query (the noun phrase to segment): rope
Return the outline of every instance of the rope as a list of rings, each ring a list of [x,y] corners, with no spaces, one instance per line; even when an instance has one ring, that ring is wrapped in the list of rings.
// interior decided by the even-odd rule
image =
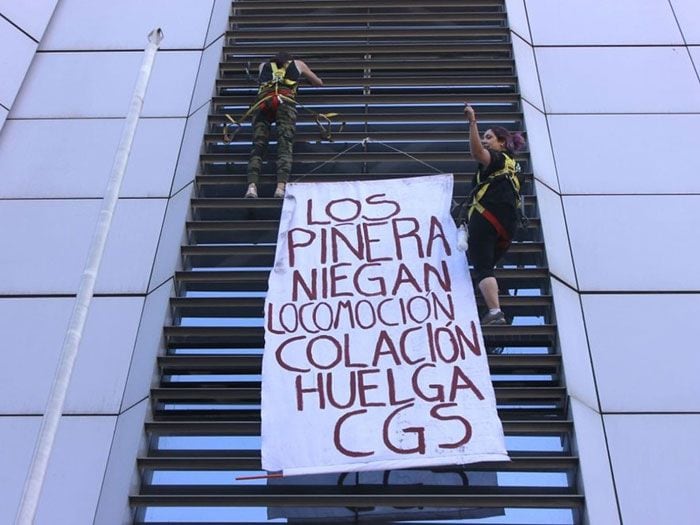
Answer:
[[[313,169],[301,176],[295,179],[295,183],[299,181],[306,177],[330,162],[331,162],[338,158],[352,149],[364,143],[364,141],[352,145],[341,152],[337,154],[333,157],[325,161]]]
[[[349,147],[317,166],[313,169],[297,178],[292,182],[298,182],[307,176],[313,173],[325,165],[335,160],[356,147],[360,145],[365,146],[369,143],[373,143],[380,144],[386,147],[404,155],[435,171],[437,173],[443,174],[445,172],[430,164],[425,162],[406,152],[398,149],[388,144],[365,137],[363,140]]]
[[[373,140],[368,137],[366,137],[362,142],[363,145],[370,142],[380,144],[386,147],[404,155],[435,171],[435,172],[440,174],[444,173],[444,170],[441,170],[434,166],[421,160],[414,156],[406,152],[400,150],[394,147],[380,141]]]

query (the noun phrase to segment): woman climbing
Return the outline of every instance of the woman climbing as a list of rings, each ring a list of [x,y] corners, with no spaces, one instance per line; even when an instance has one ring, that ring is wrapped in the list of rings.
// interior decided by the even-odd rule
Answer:
[[[518,225],[520,201],[520,184],[517,174],[517,165],[513,154],[524,146],[524,139],[520,133],[511,133],[504,128],[495,126],[485,131],[480,140],[475,111],[469,104],[465,103],[464,113],[469,123],[469,138],[471,154],[479,163],[468,202],[468,253],[470,262],[474,265],[479,289],[488,308],[488,312],[481,319],[481,324],[506,324],[505,314],[500,309],[498,284],[494,272],[495,265],[509,248]]]

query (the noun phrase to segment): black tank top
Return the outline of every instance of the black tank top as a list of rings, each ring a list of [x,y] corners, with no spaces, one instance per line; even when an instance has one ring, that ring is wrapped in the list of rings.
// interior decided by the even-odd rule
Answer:
[[[300,73],[295,64],[294,60],[290,61],[285,73],[285,79],[295,81],[299,81]],[[272,67],[271,62],[265,63],[259,76],[259,81],[261,84],[272,80]]]

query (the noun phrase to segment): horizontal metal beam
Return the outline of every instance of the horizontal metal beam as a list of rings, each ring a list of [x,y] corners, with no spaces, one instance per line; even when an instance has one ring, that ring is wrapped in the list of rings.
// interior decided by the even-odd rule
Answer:
[[[253,420],[238,421],[234,420],[210,421],[148,421],[144,424],[146,431],[153,436],[229,436],[260,435],[260,418]],[[566,419],[556,420],[550,419],[530,420],[502,419],[503,430],[507,435],[550,436],[559,436],[570,432],[572,428],[572,421]],[[211,451],[212,454],[218,451]]]
[[[437,494],[423,495],[412,492],[404,494],[389,495],[383,493],[354,495],[350,494],[328,495],[317,489],[298,494],[284,495],[278,493],[262,494],[245,493],[241,494],[218,495],[210,494],[192,495],[180,493],[171,495],[164,494],[156,495],[142,494],[130,497],[130,505],[138,507],[153,505],[182,507],[209,506],[223,507],[280,506],[307,507],[361,507],[383,506],[408,507],[498,507],[521,508],[561,508],[580,507],[583,503],[583,496],[574,494],[549,495],[533,494],[529,492],[506,494],[447,494],[445,490]]]
[[[178,271],[175,275],[175,280],[182,289],[197,291],[266,291],[270,270],[248,270],[242,269],[233,271]],[[536,268],[496,268],[495,273],[497,279],[507,288],[527,289],[532,288],[540,288],[549,289],[550,274],[548,267],[538,267]]]
[[[370,106],[378,104],[385,105],[395,104],[419,106],[423,104],[429,104],[440,105],[448,103],[463,105],[467,94],[450,92],[442,93],[416,94],[412,92],[405,92],[400,95],[394,94],[337,94],[321,88],[300,90],[298,100],[306,106],[313,108],[318,105],[326,106],[331,105],[338,108],[350,105],[365,105]],[[481,112],[480,105],[492,105],[494,110],[504,110],[503,105],[509,105],[513,108],[520,108],[520,96],[516,93],[468,93],[470,103]],[[216,110],[227,107],[247,107],[251,102],[249,94],[244,95],[216,96],[211,99]]]
[[[170,300],[171,306],[178,316],[188,317],[253,318],[262,319],[265,299],[261,297],[235,297],[231,298],[223,297],[211,297],[207,298],[195,297],[177,297]],[[501,306],[508,309],[509,313],[513,313],[513,310],[523,311],[519,315],[526,315],[528,311],[532,315],[541,314],[542,310],[552,306],[552,297],[547,295],[533,296],[522,296],[500,295],[500,302]]]
[[[395,38],[405,40],[410,37],[413,41],[423,38],[434,40],[446,39],[467,42],[477,41],[481,42],[485,39],[493,39],[493,41],[507,41],[510,35],[509,29],[505,27],[492,27],[476,26],[471,28],[429,27],[431,28],[373,26],[367,27],[335,27],[331,29],[309,28],[300,29],[293,27],[278,26],[271,30],[265,30],[258,28],[241,28],[227,33],[227,39],[228,45],[235,45],[239,42],[261,41],[268,42],[273,38],[283,47],[294,39],[310,42],[326,40],[330,38],[337,38],[347,42],[358,38],[363,44],[376,42],[380,39]]]
[[[327,41],[321,44],[305,43],[285,43],[285,49],[292,55],[301,57],[312,62],[316,59],[320,61],[329,56],[337,57],[354,56],[362,60],[368,57],[395,56],[403,57],[410,56],[415,59],[419,57],[448,55],[452,59],[472,56],[504,58],[509,58],[513,57],[511,43],[452,42],[433,43],[429,42],[418,43],[414,42],[372,43],[351,43]],[[235,46],[223,46],[223,52],[225,60],[253,56],[268,57],[276,53],[279,49],[279,42],[272,41],[263,43],[245,43],[237,42]]]
[[[162,457],[138,457],[137,462],[139,468],[147,470],[189,471],[197,470],[218,471],[240,470],[261,471],[260,455],[232,457],[230,456],[210,457],[184,456]],[[466,471],[473,472],[552,472],[569,471],[575,469],[578,464],[578,456],[556,456],[520,457],[511,455],[511,461],[475,463],[461,467]]]
[[[337,72],[361,71],[373,74],[378,73],[384,73],[409,72],[426,74],[433,71],[437,75],[448,73],[457,74],[464,72],[475,72],[490,73],[494,70],[508,71],[513,72],[515,63],[513,59],[509,57],[484,58],[467,56],[462,58],[453,58],[437,61],[426,58],[416,58],[410,57],[400,60],[393,58],[381,58],[356,60],[351,58],[342,59],[332,58],[316,63],[308,63],[315,71],[323,76]],[[219,71],[222,78],[226,78],[235,73],[244,73],[247,67],[251,74],[257,74],[258,62],[267,61],[266,56],[255,60],[250,57],[232,59],[221,64]]]
[[[171,326],[165,328],[168,348],[223,348],[227,347],[248,348],[264,348],[263,327],[219,327]],[[552,325],[487,325],[482,327],[486,347],[515,346],[538,347],[550,347],[554,345],[556,334],[556,327]]]
[[[286,10],[298,10],[315,14],[320,10],[346,10],[392,8],[398,8],[404,11],[411,9],[419,9],[423,11],[433,9],[439,9],[447,7],[455,7],[467,9],[478,9],[482,8],[502,10],[502,0],[470,0],[467,5],[463,0],[432,0],[428,6],[424,0],[354,0],[350,2],[339,0],[332,1],[326,0],[305,0],[301,2],[293,0],[257,0],[253,2],[249,1],[238,0],[233,7],[234,13],[259,10],[271,10],[275,11]]]
[[[413,87],[436,86],[443,88],[455,86],[465,88],[485,86],[509,87],[514,89],[517,84],[517,79],[510,75],[483,75],[485,74],[454,76],[410,76],[406,75],[396,76],[382,76],[378,75],[364,76],[360,70],[356,76],[331,77],[324,79],[324,88],[341,87],[348,90],[356,88],[380,88],[403,87],[409,86]],[[232,79],[224,78],[216,81],[216,87],[221,89],[234,88],[240,89],[248,86],[241,84],[240,79]]]
[[[395,110],[391,111],[384,107],[342,108],[340,118],[336,120],[348,123],[371,123],[377,125],[384,125],[395,124],[400,129],[399,124],[430,124],[435,126],[458,123],[464,126],[464,133],[466,139],[466,122],[462,109],[464,100],[454,101],[453,106],[442,105],[437,107],[433,106],[413,107],[403,111]],[[501,107],[495,110],[479,109],[479,128],[485,130],[491,125],[517,124],[523,121],[523,114],[519,111],[500,111]],[[208,118],[210,125],[218,125],[230,122],[226,117],[224,112],[210,114]],[[297,127],[314,122],[313,115],[301,110],[298,116]],[[253,101],[253,97],[247,99],[249,104]]]
[[[250,25],[261,25],[261,29],[268,30],[271,25],[278,27],[288,25],[299,25],[307,28],[311,31],[314,26],[330,24],[336,27],[341,27],[352,24],[376,24],[387,23],[400,24],[404,23],[419,24],[435,24],[438,32],[441,26],[472,24],[493,25],[505,24],[506,16],[504,12],[468,12],[457,10],[450,11],[443,10],[439,12],[427,13],[393,13],[389,14],[377,13],[347,13],[337,12],[330,14],[315,13],[310,17],[308,13],[300,14],[287,12],[279,13],[266,13],[262,15],[245,14],[244,12],[228,17],[232,32]],[[357,10],[357,6],[352,2],[352,10]]]
[[[163,375],[190,374],[251,374],[256,375],[261,374],[262,362],[262,355],[169,355],[158,357],[158,363]],[[521,374],[527,373],[544,374],[557,374],[561,364],[561,356],[557,354],[532,355],[524,354],[514,354],[512,355],[488,355],[488,362],[492,373],[503,373],[507,372]]]

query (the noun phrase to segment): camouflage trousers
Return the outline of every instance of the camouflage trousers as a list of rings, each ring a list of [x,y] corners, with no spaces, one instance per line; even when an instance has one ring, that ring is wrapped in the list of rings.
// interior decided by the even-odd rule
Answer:
[[[266,112],[259,110],[255,113],[252,124],[253,128],[252,149],[247,171],[248,183],[257,183],[260,175],[263,162],[269,141],[272,122],[276,122],[277,132],[277,183],[286,183],[291,172],[293,157],[293,146],[297,113],[296,109],[291,103],[279,104],[275,117],[271,118]]]

